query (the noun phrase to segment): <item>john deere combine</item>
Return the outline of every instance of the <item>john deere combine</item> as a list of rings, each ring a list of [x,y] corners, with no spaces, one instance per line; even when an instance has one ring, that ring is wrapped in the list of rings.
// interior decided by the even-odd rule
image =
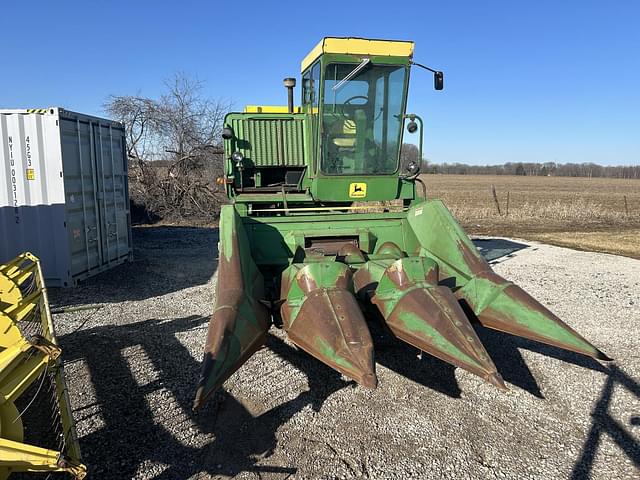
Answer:
[[[422,149],[422,122],[417,115],[405,113],[410,72],[415,65],[434,73],[435,89],[442,90],[443,73],[413,62],[413,42],[336,38],[324,38],[302,61],[302,98],[300,107],[293,107],[294,78],[284,79],[289,92],[289,107],[252,106],[226,116],[224,132],[225,174],[220,180],[232,202],[221,211],[217,298],[208,334],[201,378],[194,403],[196,408],[261,346],[273,321],[282,326],[293,343],[326,364],[368,388],[376,388],[374,348],[364,311],[376,311],[389,330],[397,337],[423,351],[484,378],[500,389],[506,389],[501,377],[469,322],[606,360],[606,356],[519,287],[494,273],[441,201],[418,197],[416,190],[420,166],[416,161],[399,165],[404,127],[411,133],[418,132]]]

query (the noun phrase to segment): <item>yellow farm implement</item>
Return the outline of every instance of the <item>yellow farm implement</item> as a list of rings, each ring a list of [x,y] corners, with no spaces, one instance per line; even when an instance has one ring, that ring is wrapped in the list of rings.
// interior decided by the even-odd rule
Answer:
[[[86,467],[81,463],[79,447],[60,356],[61,350],[56,340],[40,263],[36,257],[29,253],[23,253],[10,262],[0,265],[0,480],[8,478],[14,472],[65,472],[74,478],[81,479],[86,476]],[[35,427],[28,427],[32,419]]]

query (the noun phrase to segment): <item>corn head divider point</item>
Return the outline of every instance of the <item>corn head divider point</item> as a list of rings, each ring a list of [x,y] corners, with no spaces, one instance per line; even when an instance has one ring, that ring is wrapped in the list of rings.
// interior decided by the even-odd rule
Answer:
[[[417,161],[399,162],[404,131],[417,135],[422,159],[422,119],[406,110],[409,76],[415,66],[432,72],[436,90],[443,90],[443,73],[413,61],[414,42],[325,37],[301,62],[301,106],[294,106],[295,78],[285,78],[288,106],[248,106],[244,112],[230,113],[224,119],[224,175],[216,183],[223,185],[231,202],[221,210],[217,299],[210,324],[194,409],[198,407],[263,344],[272,322],[286,330],[290,340],[309,354],[367,388],[377,387],[374,346],[368,325],[373,312],[398,339],[480,377],[503,390],[507,388],[471,323],[605,360],[609,358],[516,285],[495,274],[441,201],[417,195],[421,164]]]

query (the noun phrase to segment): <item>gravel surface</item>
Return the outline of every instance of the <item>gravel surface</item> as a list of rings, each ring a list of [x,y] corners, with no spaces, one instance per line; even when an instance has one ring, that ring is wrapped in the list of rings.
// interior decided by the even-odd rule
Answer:
[[[135,261],[94,278],[75,289],[51,291],[51,302],[57,307],[99,304],[102,308],[55,315],[84,458],[92,479],[325,478],[640,478],[640,261],[611,255],[582,252],[540,244],[527,244],[501,239],[477,242],[489,259],[512,252],[494,260],[495,270],[523,287],[617,361],[608,365],[575,354],[479,328],[480,337],[510,389],[504,394],[475,376],[437,360],[387,336],[381,329],[373,326],[379,383],[375,392],[362,389],[291,345],[280,330],[272,329],[266,347],[254,355],[199,414],[190,412],[213,298],[217,230],[208,229],[160,227],[134,229]]]

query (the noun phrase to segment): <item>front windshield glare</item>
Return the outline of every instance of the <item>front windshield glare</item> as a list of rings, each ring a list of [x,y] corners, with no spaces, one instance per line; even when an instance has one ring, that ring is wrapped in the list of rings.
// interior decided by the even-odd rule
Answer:
[[[387,65],[374,65],[369,62],[358,64],[329,64],[325,70],[323,111],[322,116],[322,170],[325,174],[344,175],[373,174],[394,174],[397,169],[402,126],[403,98],[405,84],[406,70],[405,66]]]

